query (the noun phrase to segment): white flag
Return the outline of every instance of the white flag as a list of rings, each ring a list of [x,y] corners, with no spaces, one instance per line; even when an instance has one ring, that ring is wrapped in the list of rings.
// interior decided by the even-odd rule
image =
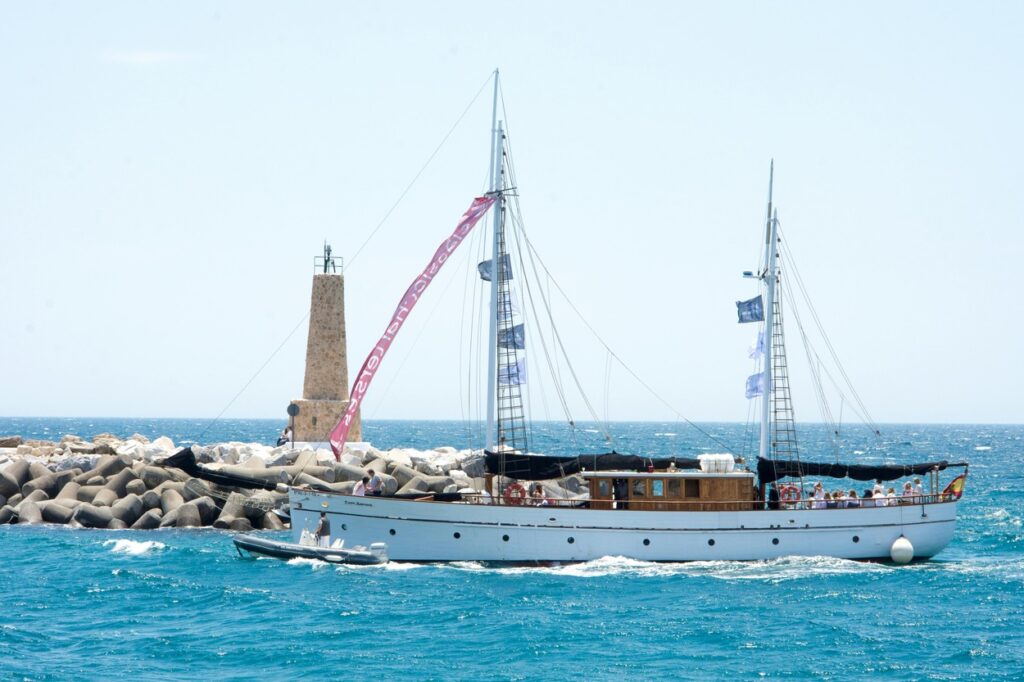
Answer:
[[[748,349],[748,357],[754,360],[758,360],[763,357],[765,350],[764,330],[761,330],[758,334],[756,341]]]
[[[746,390],[745,392],[746,398],[750,399],[764,395],[765,385],[765,373],[761,372],[748,377],[746,383]]]

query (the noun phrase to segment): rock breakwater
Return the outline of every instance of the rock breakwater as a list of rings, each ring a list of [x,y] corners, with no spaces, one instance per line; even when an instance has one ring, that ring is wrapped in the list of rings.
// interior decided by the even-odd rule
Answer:
[[[368,446],[348,445],[339,462],[328,449],[233,442],[191,447],[197,462],[205,469],[261,481],[275,490],[257,490],[213,484],[163,462],[180,449],[166,436],[151,441],[138,433],[126,438],[104,433],[89,441],[67,434],[60,441],[24,440],[18,436],[0,437],[0,524],[53,523],[87,528],[136,529],[211,527],[236,531],[259,529],[279,530],[287,527],[287,486],[350,494],[358,481],[373,471],[383,479],[383,494],[411,496],[450,493],[487,495],[483,452],[443,447],[425,451],[406,449],[381,450]],[[538,483],[547,497],[570,500],[587,499],[586,487],[578,476]],[[498,479],[496,490],[503,490],[508,481]]]

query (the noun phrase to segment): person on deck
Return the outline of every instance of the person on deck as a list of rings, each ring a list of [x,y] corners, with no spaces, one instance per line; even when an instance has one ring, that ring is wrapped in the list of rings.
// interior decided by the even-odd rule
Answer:
[[[314,536],[319,546],[324,547],[330,547],[330,522],[325,512],[321,512],[319,522],[314,532]]]
[[[857,508],[861,507],[861,502],[858,498],[857,494],[855,490],[851,489],[848,494],[846,501],[846,508]]]
[[[366,496],[367,485],[371,479],[367,476],[364,476],[361,480],[356,483],[353,489],[353,496]]]
[[[913,490],[918,499],[917,498],[916,502],[923,502],[924,493],[920,478],[915,478],[913,481]]]
[[[768,503],[767,505],[769,510],[780,510],[780,496],[778,486],[776,482],[772,482],[770,486],[768,497]]]
[[[534,506],[546,506],[548,503],[541,485],[536,484],[531,494],[532,499],[531,501]]]
[[[813,492],[813,502],[812,509],[822,509],[826,508],[824,488],[820,482],[817,482],[814,487]]]
[[[914,504],[916,495],[913,489],[911,482],[907,481],[904,485],[901,495],[901,504]]]
[[[374,496],[381,496],[383,484],[381,477],[372,469],[368,469],[367,473],[369,476],[369,480],[366,486],[366,494]]]

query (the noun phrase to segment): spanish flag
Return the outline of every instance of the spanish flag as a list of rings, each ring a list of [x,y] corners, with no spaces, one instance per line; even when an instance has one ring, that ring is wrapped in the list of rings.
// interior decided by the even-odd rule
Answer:
[[[965,485],[966,477],[966,473],[958,476],[949,483],[943,491],[943,495],[951,494],[955,499],[959,500],[962,494]]]

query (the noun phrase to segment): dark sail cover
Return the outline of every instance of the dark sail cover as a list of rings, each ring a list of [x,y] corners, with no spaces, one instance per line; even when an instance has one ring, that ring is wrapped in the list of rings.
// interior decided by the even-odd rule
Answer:
[[[560,457],[541,455],[519,455],[495,453],[486,450],[486,469],[489,474],[502,475],[521,480],[545,480],[559,478],[578,473],[582,470],[591,471],[623,471],[642,472],[652,466],[657,469],[666,469],[673,463],[679,469],[690,469],[699,468],[700,462],[696,459],[674,458],[663,458],[655,459],[633,455],[626,455],[615,452],[601,454]]]
[[[210,470],[200,466],[196,461],[195,456],[190,447],[186,447],[173,455],[163,460],[158,464],[164,467],[178,468],[191,476],[220,485],[238,488],[276,490],[276,483],[254,478]]]
[[[774,460],[758,457],[758,478],[763,485],[786,477],[817,476],[837,478],[848,478],[860,481],[871,481],[875,480],[890,481],[914,475],[923,475],[934,469],[943,470],[952,465],[945,460],[927,463],[903,465],[851,465],[836,463],[802,462],[793,460]]]

